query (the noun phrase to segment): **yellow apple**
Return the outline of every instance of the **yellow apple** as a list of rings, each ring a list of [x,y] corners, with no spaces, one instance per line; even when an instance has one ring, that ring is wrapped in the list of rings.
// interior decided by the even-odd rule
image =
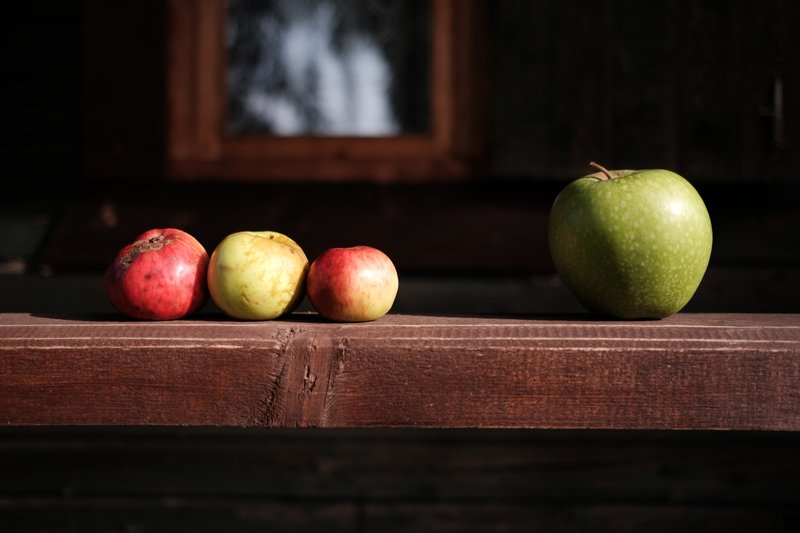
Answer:
[[[243,231],[228,235],[214,250],[209,261],[208,276],[209,291],[214,302],[223,312],[234,318],[248,320],[270,320],[284,315],[295,309],[305,295],[305,285],[309,262],[301,247],[292,239],[280,233],[272,231]]]

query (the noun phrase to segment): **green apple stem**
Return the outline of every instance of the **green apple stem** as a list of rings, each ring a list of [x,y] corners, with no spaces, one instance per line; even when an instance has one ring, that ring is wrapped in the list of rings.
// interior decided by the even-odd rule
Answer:
[[[602,175],[598,176],[599,180],[615,179],[611,172],[601,165],[593,161],[588,164],[592,167],[601,171]]]

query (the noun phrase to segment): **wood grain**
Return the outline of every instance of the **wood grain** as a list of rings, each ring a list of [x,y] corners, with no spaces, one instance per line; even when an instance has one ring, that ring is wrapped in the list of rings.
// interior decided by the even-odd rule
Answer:
[[[668,429],[737,429],[800,430],[800,315],[680,314],[661,321],[633,322],[598,321],[585,317],[475,317],[391,315],[370,324],[328,324],[312,314],[299,314],[282,321],[244,323],[225,320],[130,322],[99,319],[75,319],[9,314],[0,317],[0,423],[14,425],[182,425],[302,427],[362,427],[371,426]]]
[[[315,429],[140,428],[0,428],[0,521],[8,531],[342,531],[655,531],[797,531],[800,497],[800,434],[788,432],[721,432],[377,429]]]

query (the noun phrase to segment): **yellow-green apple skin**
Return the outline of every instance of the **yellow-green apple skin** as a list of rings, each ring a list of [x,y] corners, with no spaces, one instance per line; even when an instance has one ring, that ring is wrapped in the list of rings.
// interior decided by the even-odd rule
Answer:
[[[706,206],[695,188],[681,176],[668,170],[610,171],[599,172],[577,179],[564,188],[554,201],[549,218],[548,237],[551,255],[557,271],[574,296],[590,311],[617,318],[630,319],[662,318],[678,312],[689,302],[700,284],[708,265],[712,247],[712,226]]]
[[[222,311],[231,317],[244,320],[270,320],[284,315],[295,309],[304,296],[306,278],[309,262],[303,250],[295,241],[283,234],[272,231],[243,231],[228,235],[219,244],[213,252],[209,261],[208,276],[209,291],[214,302]]]

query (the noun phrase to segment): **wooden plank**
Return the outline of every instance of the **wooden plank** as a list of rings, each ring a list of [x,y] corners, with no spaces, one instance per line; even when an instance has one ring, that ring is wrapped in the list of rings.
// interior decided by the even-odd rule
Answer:
[[[681,505],[718,504],[743,506],[800,504],[800,434],[783,432],[679,432],[510,430],[356,429],[272,429],[263,431],[211,428],[0,428],[0,498],[19,499],[67,494],[75,498],[174,498],[211,500],[216,498],[374,501],[383,503],[417,501],[483,501],[561,505],[580,502],[655,504],[666,501]]]
[[[601,531],[626,532],[662,532],[685,531],[708,532],[723,530],[785,532],[793,531],[795,514],[792,509],[785,507],[753,509],[743,509],[708,506],[684,507],[664,505],[660,506],[608,505],[603,503],[550,507],[540,505],[498,504],[480,502],[414,503],[407,504],[369,506],[365,511],[365,528],[369,531],[411,531],[423,529],[427,531],[528,532],[543,524],[554,527],[546,530],[590,532]],[[497,526],[498,519],[503,526]]]
[[[249,531],[278,530],[373,531],[415,530],[484,531],[537,530],[639,531],[645,528],[666,531],[797,531],[800,496],[800,455],[796,453],[800,434],[781,432],[674,432],[364,429],[330,430],[250,430],[207,428],[0,428],[0,521],[8,531],[97,531],[138,530]]]
[[[0,316],[0,423],[14,425],[189,425],[310,427],[362,427],[369,426],[800,430],[800,315],[679,314],[661,321],[633,322],[599,321],[584,317],[478,317],[390,315],[370,324],[338,324],[323,322],[314,314],[299,314],[282,321],[252,323],[208,320],[151,323],[6,314]]]
[[[17,533],[59,531],[103,532],[116,531],[136,531],[159,532],[179,531],[210,532],[224,531],[238,533],[272,531],[320,532],[355,532],[356,506],[350,502],[302,502],[233,500],[224,498],[212,500],[186,500],[181,498],[147,499],[109,498],[97,497],[85,499],[68,499],[57,501],[45,499],[0,500],[0,518],[4,526]]]
[[[239,533],[268,531],[327,532],[348,532],[371,531],[400,532],[415,531],[528,532],[543,525],[547,531],[635,532],[646,531],[660,532],[687,531],[699,532],[738,531],[780,532],[791,533],[796,531],[796,512],[789,507],[733,508],[711,505],[687,507],[663,505],[648,506],[595,504],[588,503],[563,506],[547,506],[539,504],[503,504],[479,502],[409,502],[361,505],[344,503],[322,504],[312,501],[267,502],[257,501],[185,501],[177,497],[165,500],[148,502],[95,499],[52,504],[46,501],[25,501],[13,508],[5,509],[5,502],[0,501],[0,515],[14,532],[69,531],[96,532],[119,531],[143,531],[164,532],[175,531],[216,532],[221,530]]]
[[[38,266],[57,271],[82,269],[102,271],[122,246],[149,227],[180,227],[196,236],[210,252],[227,234],[244,229],[274,229],[291,236],[299,243],[311,258],[333,245],[371,244],[386,251],[403,272],[522,272],[552,270],[547,250],[545,225],[550,204],[558,193],[557,189],[533,189],[520,184],[480,187],[447,185],[403,186],[371,186],[332,184],[327,186],[287,186],[230,188],[164,187],[156,197],[148,191],[110,192],[103,196],[92,194],[63,206],[36,262]],[[480,240],[480,253],[475,252],[476,235],[494,235]]]
[[[547,246],[547,221],[551,205],[562,186],[504,182],[476,184],[377,185],[349,184],[264,186],[255,184],[219,187],[209,185],[160,186],[156,196],[149,187],[133,190],[108,188],[75,192],[52,205],[53,223],[31,267],[56,272],[80,270],[102,272],[120,248],[149,227],[179,227],[194,234],[210,252],[227,234],[244,229],[274,229],[293,237],[310,257],[333,245],[371,244],[388,252],[402,274],[417,273],[459,276],[466,274],[522,274],[554,272]],[[711,214],[714,231],[713,267],[800,267],[800,248],[787,245],[796,239],[792,229],[800,225],[800,212],[792,200],[800,194],[800,187],[724,187],[703,187],[701,192]],[[758,297],[740,298],[734,310],[800,311],[799,300],[791,289],[767,307],[759,285],[752,277],[739,284]],[[771,276],[776,283],[785,278],[787,287],[798,277],[788,274]],[[10,196],[3,209],[19,209]],[[38,196],[26,198],[33,205],[42,201]],[[364,172],[372,172],[370,163],[365,163]],[[725,311],[719,306],[701,310]]]

